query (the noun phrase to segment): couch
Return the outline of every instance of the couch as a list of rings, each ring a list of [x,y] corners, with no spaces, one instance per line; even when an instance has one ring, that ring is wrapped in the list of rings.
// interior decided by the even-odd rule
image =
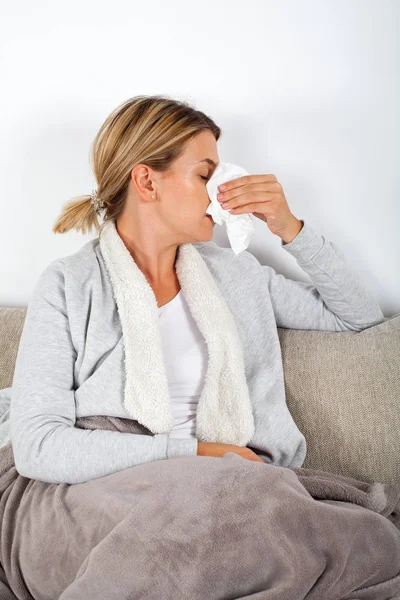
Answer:
[[[400,312],[380,323],[361,332],[336,332],[284,329],[278,327],[284,373],[287,405],[298,427],[303,433],[307,441],[307,455],[302,467],[333,472],[368,482],[400,483]],[[3,307],[0,311],[0,390],[11,386],[19,343],[27,308]]]

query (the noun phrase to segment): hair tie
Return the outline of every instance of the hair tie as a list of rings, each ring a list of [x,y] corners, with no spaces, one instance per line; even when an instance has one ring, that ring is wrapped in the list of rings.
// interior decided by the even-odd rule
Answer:
[[[90,194],[91,200],[91,204],[98,215],[100,215],[102,211],[105,207],[104,203],[97,195],[97,190],[92,190],[92,193]]]

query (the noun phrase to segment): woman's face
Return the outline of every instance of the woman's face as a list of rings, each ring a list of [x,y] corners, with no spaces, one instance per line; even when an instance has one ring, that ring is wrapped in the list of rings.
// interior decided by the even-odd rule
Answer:
[[[208,240],[212,238],[215,223],[210,216],[205,214],[210,202],[206,185],[219,162],[216,139],[210,131],[203,131],[188,143],[184,153],[175,163],[171,171],[158,181],[157,187],[160,198],[160,217],[176,236],[179,243]]]
[[[132,172],[132,179],[131,184],[137,199],[131,206],[134,211],[132,220],[142,232],[146,229],[147,235],[155,234],[159,240],[166,243],[177,244],[211,240],[213,233],[214,222],[206,212],[210,202],[206,186],[208,180],[211,176],[219,162],[216,139],[210,130],[201,132],[188,143],[183,154],[176,160],[172,168],[166,173],[157,172],[142,164],[136,165]]]

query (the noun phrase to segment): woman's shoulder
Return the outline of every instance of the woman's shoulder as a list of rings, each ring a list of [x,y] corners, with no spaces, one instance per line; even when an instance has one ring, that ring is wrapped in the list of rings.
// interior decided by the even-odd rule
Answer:
[[[244,250],[236,255],[231,247],[223,247],[212,240],[205,242],[194,242],[192,245],[198,250],[202,257],[217,264],[220,264],[226,268],[230,265],[234,267],[245,266],[249,266],[249,262],[255,264],[260,264],[257,258],[247,250]]]
[[[86,243],[76,251],[52,260],[41,272],[35,287],[50,286],[59,288],[64,287],[67,281],[71,278],[78,283],[80,279],[87,279],[93,269],[98,269],[98,237]]]

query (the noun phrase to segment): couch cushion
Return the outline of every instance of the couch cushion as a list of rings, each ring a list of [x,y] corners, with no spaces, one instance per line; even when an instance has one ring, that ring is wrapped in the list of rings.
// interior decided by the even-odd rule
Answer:
[[[0,307],[0,389],[12,386],[13,377],[18,348],[19,343],[26,315],[27,307],[17,308],[19,307]]]
[[[307,440],[307,455],[302,467],[321,469],[370,482],[400,483],[400,312],[382,322],[361,332],[333,332],[285,329],[278,329],[282,352],[287,405],[295,421]]]

